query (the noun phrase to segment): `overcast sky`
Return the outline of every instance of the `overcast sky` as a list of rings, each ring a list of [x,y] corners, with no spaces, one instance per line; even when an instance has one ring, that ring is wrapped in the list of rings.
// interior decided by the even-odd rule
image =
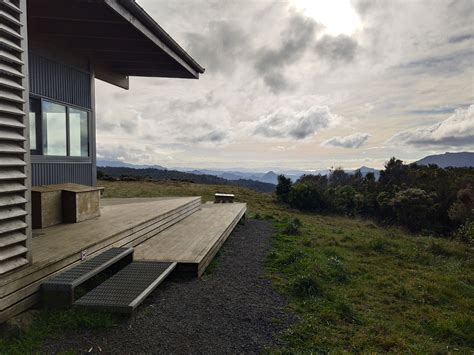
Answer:
[[[99,158],[121,160],[132,163],[159,164],[167,167],[285,169],[316,169],[337,166],[356,168],[364,165],[380,168],[392,155],[409,162],[433,153],[474,150],[474,0],[373,1],[313,0],[266,1],[260,0],[172,1],[140,0],[140,4],[172,37],[207,70],[199,80],[150,78],[132,78],[128,91],[97,81],[97,126]]]

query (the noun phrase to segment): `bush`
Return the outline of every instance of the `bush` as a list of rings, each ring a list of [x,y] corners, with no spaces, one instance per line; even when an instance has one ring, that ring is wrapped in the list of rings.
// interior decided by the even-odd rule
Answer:
[[[305,298],[306,297],[316,297],[322,295],[323,291],[321,286],[319,282],[310,274],[301,275],[296,278],[291,284],[291,290],[293,294],[297,297]]]
[[[471,220],[467,221],[463,224],[456,230],[454,234],[454,238],[466,243],[473,245],[474,243],[474,220]]]
[[[451,206],[448,212],[449,218],[453,221],[457,222],[461,224],[465,222],[469,219],[474,217],[474,191],[470,183],[466,188],[459,190],[457,194],[457,200]]]
[[[391,199],[389,203],[392,208],[398,223],[406,226],[413,231],[417,231],[430,226],[432,220],[434,198],[436,194],[429,194],[424,190],[417,188],[410,188],[403,190],[396,193],[394,198]]]
[[[319,190],[318,186],[311,186],[305,183],[297,182],[293,186],[290,192],[289,197],[289,204],[293,207],[305,211],[319,211],[324,210],[327,206],[327,199],[324,191]]]
[[[288,222],[283,231],[284,234],[291,235],[299,235],[300,233],[301,222],[300,221],[298,218],[295,218]]]

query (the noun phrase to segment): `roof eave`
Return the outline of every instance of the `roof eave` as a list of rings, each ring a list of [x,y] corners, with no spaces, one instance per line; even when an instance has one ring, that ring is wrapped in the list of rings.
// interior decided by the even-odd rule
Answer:
[[[104,0],[107,4],[128,21],[142,32],[153,41],[161,48],[176,60],[192,74],[196,78],[206,70],[201,66],[159,25],[141,6],[137,4],[135,0]],[[134,16],[139,21],[133,21]]]

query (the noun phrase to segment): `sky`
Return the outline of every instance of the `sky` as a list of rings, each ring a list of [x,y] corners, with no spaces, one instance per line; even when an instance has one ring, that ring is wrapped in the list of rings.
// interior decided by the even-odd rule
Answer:
[[[199,79],[131,78],[129,91],[98,81],[96,87],[98,158],[141,164],[157,164],[170,168],[198,168],[274,170],[294,169],[307,170],[335,167],[356,168],[364,165],[380,169],[392,155],[409,163],[430,154],[474,150],[474,0],[390,0],[330,0],[290,0],[286,1],[242,0],[175,0],[171,1],[139,0],[139,4],[191,55],[207,70]]]

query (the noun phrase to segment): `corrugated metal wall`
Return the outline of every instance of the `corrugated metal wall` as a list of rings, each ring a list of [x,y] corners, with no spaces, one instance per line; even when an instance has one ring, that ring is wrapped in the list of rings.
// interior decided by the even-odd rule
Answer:
[[[31,52],[29,54],[29,64],[30,72],[29,79],[30,93],[86,108],[91,109],[91,90],[90,73],[72,67],[49,59]]]
[[[0,276],[29,263],[29,245],[31,234],[29,223],[28,160],[28,144],[26,140],[27,128],[25,100],[26,78],[27,70],[24,53],[26,41],[26,25],[25,13],[21,10],[25,8],[25,0],[1,0],[0,5],[0,149]]]
[[[30,93],[40,97],[91,110],[93,105],[92,90],[92,78],[90,73],[69,65],[63,64],[30,51],[29,56],[29,73]],[[95,155],[95,138],[93,121],[95,117],[93,111],[90,115],[90,129],[89,136],[91,141],[90,152],[91,156],[84,161],[79,161],[74,157],[53,157],[32,155],[32,162],[31,166],[33,186],[54,184],[71,182],[87,185],[94,185],[96,181],[93,155]]]
[[[32,183],[34,186],[43,185],[65,183],[67,182],[88,185],[94,185],[95,183],[92,176],[92,163],[47,163],[44,162],[40,163],[31,163],[32,171]]]

